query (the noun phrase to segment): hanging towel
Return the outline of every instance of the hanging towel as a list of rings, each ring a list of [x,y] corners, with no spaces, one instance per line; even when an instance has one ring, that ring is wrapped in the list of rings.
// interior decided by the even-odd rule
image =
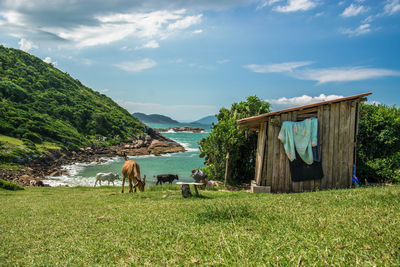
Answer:
[[[314,162],[312,147],[317,146],[318,142],[318,118],[308,118],[308,119],[298,122],[287,121],[283,122],[281,130],[278,137],[284,145],[285,151],[290,161],[293,161],[296,157],[296,151],[302,160],[306,163],[310,165]]]
[[[294,122],[288,121],[284,121],[281,128],[280,132],[278,136],[279,140],[282,142],[286,153],[290,161],[292,161],[296,158],[294,142],[293,129]]]

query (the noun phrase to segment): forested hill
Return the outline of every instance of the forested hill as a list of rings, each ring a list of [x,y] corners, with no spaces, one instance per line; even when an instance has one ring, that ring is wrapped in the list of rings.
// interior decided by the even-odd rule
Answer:
[[[215,123],[215,125],[218,121],[217,117],[215,116],[217,115],[209,115],[211,116],[207,116],[200,119],[191,123],[192,124],[210,125],[213,123]]]
[[[145,123],[151,123],[170,124],[178,124],[179,122],[167,116],[162,115],[158,114],[154,114],[146,115],[147,114],[137,112],[132,114],[141,121]]]
[[[78,147],[102,140],[109,144],[115,144],[126,140],[130,137],[143,134],[144,126],[126,110],[115,103],[112,99],[85,86],[79,81],[49,64],[36,57],[17,49],[6,48],[0,45],[0,134],[23,139],[29,139],[37,144],[43,141],[55,142],[65,147]]]

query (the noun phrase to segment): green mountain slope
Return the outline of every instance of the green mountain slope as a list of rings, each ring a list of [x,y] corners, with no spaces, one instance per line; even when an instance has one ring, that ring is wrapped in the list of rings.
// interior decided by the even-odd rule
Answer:
[[[77,148],[91,144],[100,145],[107,145],[116,144],[127,140],[131,137],[143,134],[144,125],[135,118],[127,111],[108,97],[85,86],[79,81],[38,58],[20,50],[6,48],[0,45],[0,134],[21,139],[30,140],[35,143],[52,142],[66,148]]]
[[[214,115],[209,115],[211,116],[207,116],[200,119],[196,121],[192,122],[192,124],[198,124],[207,125],[211,125],[213,123],[217,123],[218,121],[217,117]]]
[[[132,114],[141,121],[145,123],[152,123],[171,124],[175,124],[179,123],[178,121],[174,120],[171,118],[170,117],[158,114],[154,114],[146,115],[147,114],[137,112]]]

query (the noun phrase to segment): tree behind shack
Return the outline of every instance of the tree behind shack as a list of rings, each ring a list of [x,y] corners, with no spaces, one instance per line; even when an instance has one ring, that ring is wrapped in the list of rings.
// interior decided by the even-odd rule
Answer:
[[[210,134],[199,142],[201,152],[200,157],[205,157],[205,163],[206,167],[204,170],[211,179],[215,179],[220,181],[224,181],[226,162],[226,156],[229,151],[228,184],[233,184],[248,183],[254,175],[254,167],[257,139],[257,134],[249,130],[245,130],[239,129],[236,121],[240,119],[265,113],[270,112],[270,104],[262,100],[256,96],[249,96],[246,100],[239,103],[233,103],[230,109],[225,108],[221,108],[217,115],[218,123],[212,125]]]

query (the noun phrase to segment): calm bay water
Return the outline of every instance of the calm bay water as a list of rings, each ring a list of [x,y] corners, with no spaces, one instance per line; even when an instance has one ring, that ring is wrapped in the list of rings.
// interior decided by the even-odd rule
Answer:
[[[187,152],[162,155],[163,156],[133,156],[128,158],[138,162],[141,169],[141,175],[147,175],[146,184],[155,184],[156,180],[153,176],[160,174],[179,174],[179,181],[194,181],[190,176],[192,169],[204,166],[204,159],[199,157],[199,151],[197,142],[202,138],[207,136],[210,129],[209,127],[201,126],[207,132],[201,133],[179,132],[173,132],[161,133],[165,136],[179,143],[185,147]],[[121,170],[124,160],[120,157],[115,157],[102,164],[93,163],[89,164],[76,164],[64,167],[70,172],[68,176],[55,177],[44,181],[52,186],[64,185],[75,186],[81,185],[84,186],[93,186],[95,182],[95,177],[98,172],[109,172],[118,173],[122,178]],[[165,124],[147,124],[153,128],[167,128],[185,125]],[[121,185],[122,181],[115,181],[115,185]],[[196,125],[184,124],[189,126],[200,127]]]

